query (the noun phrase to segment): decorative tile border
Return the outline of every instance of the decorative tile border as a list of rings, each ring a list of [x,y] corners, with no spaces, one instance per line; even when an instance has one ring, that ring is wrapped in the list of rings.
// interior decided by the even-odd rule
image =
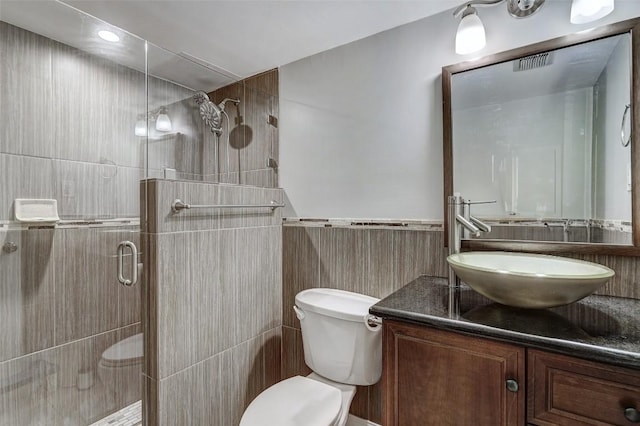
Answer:
[[[330,228],[346,228],[361,229],[365,228],[370,229],[396,229],[443,231],[443,226],[442,221],[403,220],[389,219],[364,219],[360,218],[356,219],[343,218],[331,219],[309,218],[283,218],[283,226],[315,227]]]

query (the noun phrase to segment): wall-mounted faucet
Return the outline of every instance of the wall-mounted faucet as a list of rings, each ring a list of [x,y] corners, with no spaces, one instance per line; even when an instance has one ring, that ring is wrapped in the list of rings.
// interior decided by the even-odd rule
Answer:
[[[449,226],[448,233],[448,239],[449,255],[459,253],[461,248],[461,242],[464,226],[474,236],[478,236],[483,232],[491,232],[491,226],[483,222],[470,214],[470,206],[473,204],[480,204],[495,203],[496,201],[471,202],[465,201],[458,193],[448,197],[448,222]],[[449,287],[458,287],[458,280],[453,270],[449,267]]]

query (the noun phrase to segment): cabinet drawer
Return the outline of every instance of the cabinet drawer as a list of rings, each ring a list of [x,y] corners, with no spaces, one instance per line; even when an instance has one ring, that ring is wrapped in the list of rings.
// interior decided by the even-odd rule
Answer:
[[[640,411],[640,371],[625,369],[579,359],[533,350],[527,350],[528,367],[527,380],[528,386],[527,411],[528,423],[536,425],[614,425],[629,426],[635,424],[625,418],[625,409],[632,408]]]

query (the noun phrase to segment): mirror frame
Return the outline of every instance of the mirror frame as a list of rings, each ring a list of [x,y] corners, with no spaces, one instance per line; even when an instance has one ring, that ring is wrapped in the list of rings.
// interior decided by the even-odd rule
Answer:
[[[632,245],[620,245],[589,243],[546,242],[542,241],[471,239],[462,239],[462,250],[496,250],[543,253],[582,253],[633,256],[640,256],[640,18],[635,18],[581,32],[486,56],[479,59],[442,67],[443,120],[444,222],[445,248],[448,243],[446,236],[448,232],[448,196],[453,194],[453,142],[451,100],[451,79],[454,74],[516,59],[522,57],[571,46],[630,32],[631,38],[631,127],[632,141],[630,145],[632,184],[631,202],[632,216]]]

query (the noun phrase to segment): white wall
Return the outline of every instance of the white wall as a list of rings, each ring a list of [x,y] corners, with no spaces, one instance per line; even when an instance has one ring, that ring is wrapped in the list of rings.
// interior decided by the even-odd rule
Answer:
[[[625,105],[630,102],[630,83],[626,76],[629,72],[629,58],[630,42],[629,38],[623,38],[618,45],[612,55],[596,86],[598,90],[598,113],[594,128],[596,134],[595,161],[596,166],[595,175],[597,184],[595,188],[595,218],[631,221],[631,193],[627,189],[627,175],[630,162],[630,146],[622,147],[620,130],[622,117]],[[630,123],[631,117],[627,116],[627,123]],[[628,126],[625,135],[629,134]]]
[[[286,215],[304,217],[442,219],[442,118],[440,73],[443,66],[461,62],[464,58],[454,53],[454,39],[458,22],[448,11],[283,66],[280,70],[280,183],[289,198]],[[569,23],[570,1],[548,1],[535,16],[522,20],[512,19],[503,5],[479,9],[487,31],[487,46],[478,57],[583,30],[590,25],[575,26]],[[640,1],[617,1],[614,13],[594,24],[600,25],[640,16]]]

